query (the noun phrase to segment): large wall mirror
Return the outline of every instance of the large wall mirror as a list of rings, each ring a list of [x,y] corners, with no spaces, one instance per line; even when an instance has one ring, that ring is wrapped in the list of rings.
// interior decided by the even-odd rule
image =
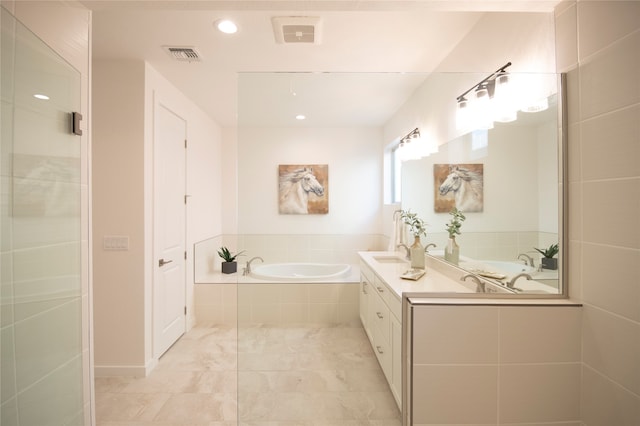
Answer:
[[[520,104],[509,119],[487,123],[456,123],[455,104],[458,94],[483,77],[476,75],[439,74],[430,76],[425,84],[430,88],[421,99],[432,106],[415,101],[410,109],[432,109],[434,100],[441,99],[449,122],[448,129],[438,133],[452,135],[451,139],[439,143],[437,152],[401,162],[402,208],[416,213],[428,223],[428,233],[425,243],[435,243],[428,254],[445,262],[444,252],[449,240],[446,225],[452,220],[451,209],[455,207],[463,211],[465,218],[455,242],[460,246],[459,261],[451,260],[461,269],[481,276],[511,290],[515,294],[546,294],[554,296],[567,293],[562,278],[566,243],[563,239],[563,209],[566,205],[563,188],[564,174],[564,148],[562,78],[554,74],[514,75],[513,80],[522,82],[512,86],[512,98]],[[535,86],[539,96],[526,101],[524,92]],[[428,126],[415,121],[406,128],[420,127],[423,134]],[[471,114],[484,114],[487,107],[483,107]],[[541,250],[555,260],[544,259]],[[408,117],[409,108],[402,114]],[[559,251],[553,254],[555,244]],[[467,130],[459,129],[466,124]]]

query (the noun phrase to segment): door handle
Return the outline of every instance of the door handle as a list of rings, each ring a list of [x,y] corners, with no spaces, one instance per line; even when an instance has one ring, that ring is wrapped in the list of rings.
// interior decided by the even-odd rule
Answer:
[[[168,260],[160,259],[159,262],[159,267],[165,266],[164,265],[172,262],[172,260]]]

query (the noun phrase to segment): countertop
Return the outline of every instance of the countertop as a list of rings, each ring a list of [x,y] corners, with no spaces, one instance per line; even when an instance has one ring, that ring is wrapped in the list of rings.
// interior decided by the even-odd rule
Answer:
[[[401,299],[403,293],[475,293],[475,284],[469,283],[458,282],[431,268],[427,268],[425,273],[421,278],[416,281],[399,278],[402,274],[411,268],[409,261],[395,262],[388,262],[378,259],[387,259],[401,256],[397,252],[381,251],[358,252],[361,259],[373,272],[393,290],[397,298]]]

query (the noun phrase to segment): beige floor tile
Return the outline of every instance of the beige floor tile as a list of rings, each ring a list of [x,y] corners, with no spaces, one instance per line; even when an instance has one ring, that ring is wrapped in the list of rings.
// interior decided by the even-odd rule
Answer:
[[[96,378],[96,406],[97,426],[401,426],[400,413],[362,328],[349,326],[288,325],[244,327],[237,330],[231,327],[199,326],[186,333],[160,360],[155,370],[146,378]]]

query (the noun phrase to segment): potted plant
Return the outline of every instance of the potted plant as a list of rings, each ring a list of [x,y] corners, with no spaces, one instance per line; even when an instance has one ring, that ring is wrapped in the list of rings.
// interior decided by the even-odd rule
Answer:
[[[559,248],[558,244],[553,244],[545,249],[533,248],[537,251],[543,255],[541,260],[543,269],[556,270],[558,267],[557,262],[557,258],[554,257],[559,253]]]
[[[223,259],[222,266],[222,273],[229,274],[237,272],[237,264],[236,259],[244,250],[233,255],[227,247],[223,246],[218,251],[218,255]]]
[[[445,225],[449,238],[447,245],[445,248],[445,260],[457,265],[459,262],[459,247],[454,237],[461,234],[460,230],[463,222],[466,218],[455,206],[449,213],[452,217],[451,221]]]
[[[414,242],[409,249],[411,261],[411,267],[415,269],[425,269],[425,255],[424,248],[421,243],[420,236],[426,236],[426,223],[415,214],[408,211],[401,210],[400,216],[404,223],[409,226],[410,231],[414,238]]]

